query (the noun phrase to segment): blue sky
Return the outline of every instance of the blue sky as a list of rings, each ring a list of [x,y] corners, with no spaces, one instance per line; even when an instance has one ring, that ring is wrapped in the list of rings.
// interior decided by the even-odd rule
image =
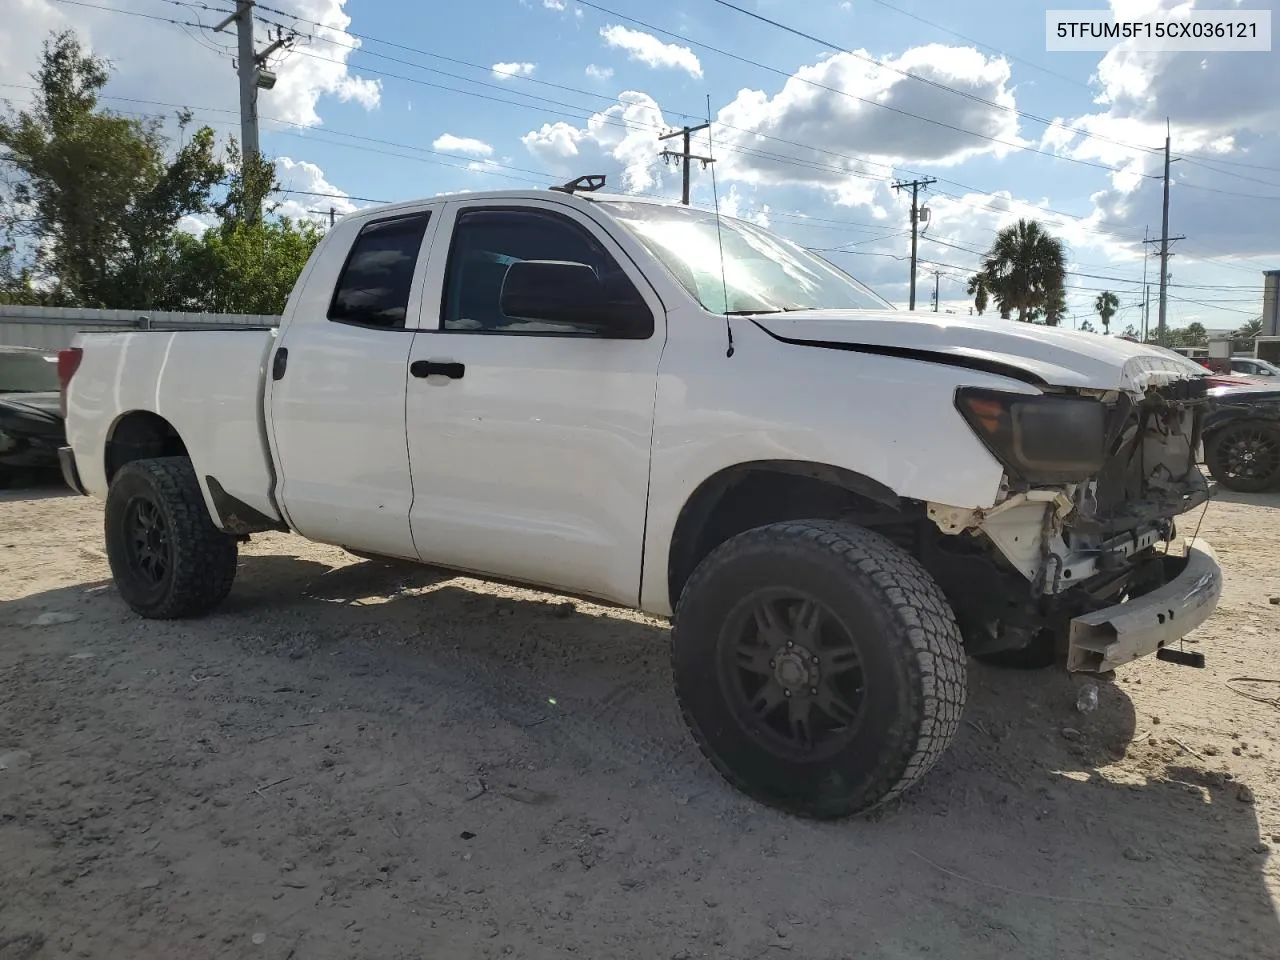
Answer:
[[[969,311],[962,285],[998,228],[1019,216],[1035,216],[1068,243],[1072,264],[1068,303],[1077,322],[1090,316],[1099,289],[1117,291],[1123,306],[1116,329],[1139,319],[1144,227],[1158,235],[1164,117],[1173,123],[1175,172],[1170,231],[1187,235],[1171,265],[1170,323],[1230,328],[1260,313],[1261,270],[1280,266],[1280,135],[1280,69],[1273,54],[1046,53],[1043,4],[1011,0],[734,0],[740,7],[815,37],[808,40],[711,0],[676,0],[664,6],[638,0],[469,0],[463,3],[356,0],[275,0],[259,7],[259,46],[281,25],[302,35],[291,51],[272,60],[281,80],[260,102],[263,120],[263,151],[276,158],[284,187],[338,197],[286,194],[285,211],[299,216],[334,205],[340,213],[366,203],[463,190],[542,187],[577,173],[607,173],[611,188],[675,197],[680,177],[657,158],[660,130],[705,119],[710,98],[713,140],[698,138],[697,152],[714,152],[721,208],[759,221],[827,255],[898,303],[907,297],[907,203],[888,184],[918,174],[940,178],[926,196],[932,219],[921,246],[918,302],[928,310],[937,269],[943,310]],[[0,29],[0,92],[20,107],[40,43],[49,30],[70,25],[116,64],[107,107],[168,115],[180,103],[227,136],[238,131],[231,36],[210,31],[227,0],[12,0],[18,8]],[[1110,0],[1122,17],[1170,6],[1169,0]],[[712,204],[711,175],[696,170],[694,202]],[[1072,6],[1107,8],[1097,0],[1082,0]]]

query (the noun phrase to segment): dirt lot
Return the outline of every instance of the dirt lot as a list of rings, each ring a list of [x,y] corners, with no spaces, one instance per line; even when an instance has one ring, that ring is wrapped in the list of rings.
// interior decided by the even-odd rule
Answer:
[[[1280,497],[1215,501],[1203,525],[1229,571],[1223,607],[1194,640],[1209,658],[1203,672],[1147,661],[1100,685],[1100,709],[1085,716],[1074,709],[1079,679],[1054,671],[1017,675],[972,666],[968,718],[954,749],[923,785],[872,819],[814,825],[754,805],[720,781],[684,733],[670,690],[664,625],[635,615],[408,567],[387,567],[287,536],[262,536],[246,549],[233,597],[215,616],[193,623],[147,623],[130,615],[108,584],[98,503],[52,491],[4,494],[0,509],[0,958],[544,958],[991,958],[1279,958],[1280,706],[1238,696],[1280,697],[1280,684],[1230,683],[1232,676],[1280,677],[1275,658],[1280,592]]]

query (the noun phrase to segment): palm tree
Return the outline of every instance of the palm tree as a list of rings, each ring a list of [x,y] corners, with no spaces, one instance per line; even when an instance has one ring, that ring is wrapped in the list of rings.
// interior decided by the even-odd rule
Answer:
[[[1103,291],[1097,297],[1094,304],[1094,308],[1100,318],[1105,333],[1109,335],[1109,326],[1112,318],[1119,308],[1119,301],[1116,295],[1108,291]]]
[[[981,273],[970,276],[966,290],[969,296],[973,296],[975,309],[980,317],[988,307],[988,292],[985,279]]]
[[[1250,340],[1255,339],[1262,334],[1262,317],[1257,317],[1243,324],[1234,334],[1235,339],[1240,340]]]
[[[1045,315],[1047,320],[1056,322],[1059,315],[1057,308],[1065,277],[1065,253],[1062,241],[1046,232],[1037,221],[1022,219],[998,232],[980,273],[988,293],[994,296],[1002,316],[1008,317],[1015,310],[1019,321],[1028,322],[1036,312]]]

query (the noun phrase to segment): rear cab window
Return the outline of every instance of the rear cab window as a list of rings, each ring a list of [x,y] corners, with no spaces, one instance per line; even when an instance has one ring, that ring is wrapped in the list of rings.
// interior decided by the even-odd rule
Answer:
[[[369,222],[361,228],[339,276],[327,315],[330,321],[375,329],[404,330],[414,276],[423,240],[430,218],[429,211]]]

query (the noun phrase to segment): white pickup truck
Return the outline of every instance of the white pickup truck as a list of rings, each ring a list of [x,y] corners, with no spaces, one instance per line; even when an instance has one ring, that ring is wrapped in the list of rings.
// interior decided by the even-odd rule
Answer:
[[[1101,673],[1146,654],[1188,663],[1175,643],[1212,614],[1222,587],[1214,552],[1198,539],[1171,553],[1175,520],[1208,497],[1196,464],[1205,370],[1136,343],[997,319],[900,312],[832,265],[755,225],[693,208],[565,187],[552,190],[466,194],[361,210],[340,221],[314,250],[275,329],[84,334],[59,359],[69,429],[62,469],[75,489],[105,499],[106,547],[118,593],[142,617],[175,618],[206,613],[232,590],[238,543],[257,531],[286,530],[366,556],[398,558],[670,615],[675,691],[695,740],[723,776],[755,798],[803,815],[829,818],[867,809],[897,795],[932,766],[956,733],[966,695],[966,655]]]

